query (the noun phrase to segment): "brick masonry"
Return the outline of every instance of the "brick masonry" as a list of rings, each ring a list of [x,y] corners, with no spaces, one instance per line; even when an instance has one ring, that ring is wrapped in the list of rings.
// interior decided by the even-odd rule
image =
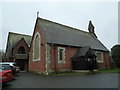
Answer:
[[[57,71],[66,70],[72,70],[72,65],[71,58],[77,50],[79,48],[71,47],[67,47],[63,46],[65,47],[61,46],[57,45],[57,46],[52,45],[50,48],[50,70],[53,71],[56,69]],[[103,62],[98,64],[99,69],[106,68],[110,68],[111,67],[111,63],[109,53],[107,52],[102,52],[103,54],[103,59],[104,61]],[[58,47],[62,47],[65,48],[65,63],[58,63]],[[55,50],[54,48],[55,46]]]
[[[42,32],[41,33],[41,28],[38,26],[41,26],[36,23],[35,28],[33,35],[31,46],[30,50],[29,61],[29,69],[30,71],[41,72],[45,72],[46,70],[46,49],[45,45],[46,47],[46,42]],[[75,53],[78,48],[74,47],[63,46],[51,44],[50,45],[49,44],[50,48],[49,54],[50,52],[49,60],[50,58],[49,63],[49,71],[51,72],[56,70],[57,71],[72,70],[72,65],[71,58],[74,53]],[[33,61],[33,41],[34,43],[33,39],[34,37],[37,32],[39,32],[41,37],[40,38],[41,41],[39,42],[41,42],[40,47],[41,45],[40,50],[41,54],[40,57],[40,61]],[[103,54],[103,61],[104,59],[103,63],[99,63],[98,66],[100,68],[109,68],[111,67],[111,63],[109,53],[107,52],[102,52]],[[58,63],[58,47],[64,47],[65,49],[65,63]]]
[[[40,72],[45,72],[46,68],[45,67],[46,63],[45,59],[46,55],[45,52],[46,54],[46,46],[45,48],[46,43],[42,33],[40,29],[39,24],[38,26],[36,22],[35,28],[32,39],[32,44],[31,45],[29,57],[29,69],[30,71],[34,71],[37,72],[35,71]],[[33,41],[34,43],[33,39],[35,35],[38,31],[39,32],[41,37],[40,38],[41,42],[40,40],[41,44],[40,45],[40,51],[41,49],[40,54],[40,61],[33,61]]]
[[[16,54],[18,54],[18,49],[22,46],[23,46],[25,50],[25,54],[28,54],[29,50],[29,48],[24,39],[21,39],[17,44],[14,49],[13,51],[13,55]]]

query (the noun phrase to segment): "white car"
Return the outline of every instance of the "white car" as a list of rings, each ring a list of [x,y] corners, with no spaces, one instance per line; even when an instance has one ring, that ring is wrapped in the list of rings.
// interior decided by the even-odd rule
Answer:
[[[13,74],[16,74],[20,72],[19,66],[17,66],[15,62],[0,62],[0,64],[5,65],[10,65],[11,66],[13,70]]]

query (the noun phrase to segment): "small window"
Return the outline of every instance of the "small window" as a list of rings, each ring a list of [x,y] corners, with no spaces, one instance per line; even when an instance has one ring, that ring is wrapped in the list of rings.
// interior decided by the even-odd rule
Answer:
[[[65,48],[60,48],[59,46],[58,51],[58,61],[60,62],[64,62],[65,60]]]
[[[102,58],[101,55],[102,57],[101,53],[97,53],[97,60],[102,60]]]
[[[25,54],[25,49],[22,45],[18,50],[18,54]]]
[[[63,49],[59,49],[59,60],[63,60],[64,59],[63,54]]]
[[[96,58],[98,62],[103,62],[103,56],[102,52],[97,52],[96,55],[97,57]]]

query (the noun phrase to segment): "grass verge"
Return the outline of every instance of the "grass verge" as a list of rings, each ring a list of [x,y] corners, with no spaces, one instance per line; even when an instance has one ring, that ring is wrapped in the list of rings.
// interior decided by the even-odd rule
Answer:
[[[56,76],[64,76],[77,75],[85,75],[90,74],[103,73],[120,73],[120,67],[119,69],[117,68],[115,69],[102,69],[97,71],[89,72],[65,72],[54,74]]]
[[[120,73],[120,68],[117,68],[113,69],[104,69],[98,70],[98,72],[102,72],[115,73]]]

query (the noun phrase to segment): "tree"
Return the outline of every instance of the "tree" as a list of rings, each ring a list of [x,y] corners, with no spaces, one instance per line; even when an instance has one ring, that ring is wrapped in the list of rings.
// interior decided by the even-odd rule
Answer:
[[[118,44],[116,45],[114,45],[111,49],[111,55],[114,63],[117,68],[120,68],[120,45]]]

